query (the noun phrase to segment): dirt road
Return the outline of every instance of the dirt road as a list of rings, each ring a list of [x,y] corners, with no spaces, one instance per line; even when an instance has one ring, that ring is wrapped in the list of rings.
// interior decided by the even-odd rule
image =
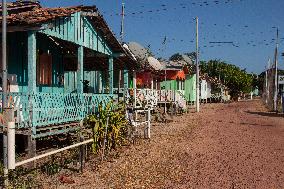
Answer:
[[[174,122],[169,124],[157,124],[153,126],[151,141],[145,141],[128,149],[124,149],[113,161],[107,162],[98,169],[95,170],[90,163],[83,174],[74,175],[75,184],[69,185],[64,185],[57,183],[59,188],[69,187],[80,188],[199,188],[284,188],[284,119],[283,115],[279,116],[270,113],[266,113],[260,101],[249,101],[227,104],[212,104],[201,106],[201,114],[192,113],[174,118]]]

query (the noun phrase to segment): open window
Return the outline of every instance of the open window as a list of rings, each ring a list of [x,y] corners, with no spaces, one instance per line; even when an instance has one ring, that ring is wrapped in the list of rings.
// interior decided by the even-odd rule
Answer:
[[[51,54],[45,53],[41,53],[40,55],[39,53],[37,64],[37,84],[40,85],[48,85],[48,86],[52,85],[52,58]]]

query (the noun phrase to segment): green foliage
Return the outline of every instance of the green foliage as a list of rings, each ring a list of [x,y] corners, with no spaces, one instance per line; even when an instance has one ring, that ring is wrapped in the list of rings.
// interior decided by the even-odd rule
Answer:
[[[220,78],[223,82],[229,89],[232,96],[236,96],[240,94],[242,92],[246,93],[250,92],[253,88],[253,85],[255,85],[254,80],[255,75],[251,74],[248,74],[245,69],[241,70],[240,68],[235,65],[229,64],[225,62],[218,60],[211,60],[207,62],[204,61],[200,62],[200,68],[202,73],[206,73],[210,76],[213,77]]]
[[[116,147],[121,145],[125,143],[127,134],[127,121],[125,117],[126,108],[125,110],[125,104],[122,102],[115,104],[113,102],[109,102],[104,108],[102,104],[99,105],[99,109],[98,114],[88,116],[85,121],[92,129],[94,142],[92,146],[94,153],[98,153],[102,148],[105,141],[105,149],[107,150],[116,149]],[[107,117],[108,119],[108,126],[107,123]]]
[[[191,52],[189,53],[184,53],[183,55],[179,53],[176,53],[172,55],[169,59],[171,61],[177,61],[182,60],[186,61],[184,57],[182,56],[184,55],[186,56],[194,63],[196,59],[196,54],[195,52]]]
[[[171,61],[176,61],[183,60],[183,58],[181,54],[177,53],[173,54],[169,59]]]
[[[184,54],[190,58],[192,62],[195,62],[196,60],[196,52],[189,52],[191,53],[186,53]]]

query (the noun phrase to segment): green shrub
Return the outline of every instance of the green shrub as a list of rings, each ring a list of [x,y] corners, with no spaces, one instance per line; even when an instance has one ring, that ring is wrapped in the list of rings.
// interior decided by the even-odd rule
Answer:
[[[121,145],[125,143],[127,135],[127,121],[125,118],[125,114],[126,110],[125,105],[123,102],[115,104],[111,100],[104,108],[102,103],[100,104],[98,109],[99,109],[98,113],[94,115],[90,115],[85,119],[85,123],[92,128],[93,136],[94,141],[92,147],[94,153],[97,153],[101,150],[105,142],[105,149],[108,150],[116,149],[116,147]]]

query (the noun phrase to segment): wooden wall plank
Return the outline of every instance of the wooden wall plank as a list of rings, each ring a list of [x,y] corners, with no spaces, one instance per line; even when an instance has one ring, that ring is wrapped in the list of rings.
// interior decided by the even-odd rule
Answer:
[[[111,55],[113,53],[110,47],[108,46],[110,46],[104,38],[103,36],[100,36],[96,30],[89,21],[86,17],[81,16],[81,12],[78,12],[73,14],[69,17],[61,18],[59,18],[51,22],[54,26],[53,28],[49,28],[39,31],[40,32],[45,34],[51,36],[64,40],[74,43],[80,46],[84,46],[85,47],[99,52],[107,55]]]

